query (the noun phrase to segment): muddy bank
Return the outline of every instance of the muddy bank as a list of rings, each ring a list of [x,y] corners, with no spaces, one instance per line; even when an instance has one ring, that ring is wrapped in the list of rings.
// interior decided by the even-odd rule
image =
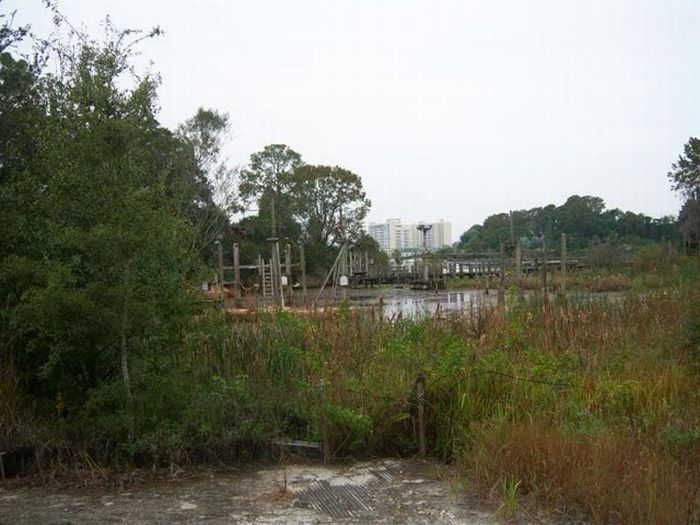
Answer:
[[[13,488],[8,484],[0,485],[0,524],[77,525],[101,523],[128,524],[159,524],[196,523],[219,524],[288,524],[375,523],[492,525],[499,522],[493,515],[472,509],[447,468],[428,461],[406,460],[384,460],[345,466],[327,466],[311,463],[300,463],[256,469],[233,470],[224,473],[204,472],[183,480],[150,482],[123,489],[85,489],[45,487]]]

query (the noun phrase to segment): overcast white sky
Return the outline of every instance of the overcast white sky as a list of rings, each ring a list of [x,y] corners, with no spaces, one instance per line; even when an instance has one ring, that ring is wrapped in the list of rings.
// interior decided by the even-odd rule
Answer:
[[[602,196],[608,205],[656,216],[676,214],[681,204],[671,191],[666,174],[690,136],[700,136],[700,2],[696,0],[298,0],[185,0],[61,0],[58,7],[76,25],[83,24],[95,37],[100,35],[99,21],[108,13],[118,26],[147,28],[159,24],[166,34],[142,46],[143,54],[162,75],[160,122],[173,128],[203,106],[229,112],[234,130],[226,152],[233,164],[245,163],[251,153],[271,143],[285,143],[301,153],[306,162],[340,165],[360,174],[373,205],[369,220],[397,217],[407,221],[444,219],[452,222],[454,241],[465,228],[496,212],[562,203],[571,194]],[[18,9],[18,22],[32,22],[37,33],[47,30],[50,18],[38,0],[4,0],[2,10]]]

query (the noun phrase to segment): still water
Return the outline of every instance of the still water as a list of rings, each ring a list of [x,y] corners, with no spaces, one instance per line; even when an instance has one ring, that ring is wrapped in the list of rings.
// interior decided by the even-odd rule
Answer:
[[[494,290],[488,294],[481,290],[442,291],[438,292],[418,291],[413,291],[406,289],[385,289],[380,292],[355,295],[347,298],[352,306],[364,308],[373,308],[377,311],[381,307],[386,318],[418,318],[426,316],[432,316],[438,313],[469,313],[484,305],[497,304],[497,294]]]
[[[488,293],[484,290],[463,290],[432,292],[428,291],[414,291],[407,289],[392,288],[372,290],[352,290],[347,299],[352,307],[374,309],[377,313],[381,307],[385,318],[391,319],[404,318],[419,318],[427,316],[433,316],[437,313],[444,314],[471,314],[483,306],[496,305],[498,300],[497,290],[492,290]],[[580,291],[573,291],[566,294],[568,300],[596,301],[600,300],[618,302],[624,298],[624,292],[604,292],[596,293]],[[527,299],[532,297],[538,293],[531,291],[521,291],[520,294]],[[556,299],[556,293],[550,293],[549,297],[552,302]]]

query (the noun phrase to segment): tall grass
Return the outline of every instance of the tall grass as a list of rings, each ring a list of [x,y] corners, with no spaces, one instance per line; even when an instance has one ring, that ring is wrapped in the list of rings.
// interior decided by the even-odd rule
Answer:
[[[564,299],[545,302],[541,296],[509,297],[505,310],[485,305],[478,310],[450,317],[388,322],[377,313],[345,309],[302,318],[285,313],[267,314],[242,322],[219,320],[214,323],[218,331],[197,345],[190,358],[198,376],[205,377],[214,372],[228,382],[242,378],[261,408],[255,417],[271,417],[269,429],[292,438],[318,439],[325,423],[334,455],[391,453],[414,454],[418,448],[414,388],[418,375],[425,374],[428,406],[427,430],[430,453],[459,465],[486,494],[496,487],[508,487],[510,502],[525,494],[556,509],[584,514],[598,523],[680,523],[700,517],[697,488],[700,484],[700,372],[697,343],[690,340],[688,328],[700,310],[700,304],[689,288],[678,287],[641,294],[636,292],[611,297]]]
[[[547,299],[536,294],[524,297],[512,292],[503,309],[485,304],[456,315],[414,320],[387,321],[379,311],[340,309],[303,316],[284,312],[262,313],[243,319],[212,310],[197,317],[177,353],[167,359],[141,359],[134,369],[139,439],[126,444],[117,383],[103,386],[81,414],[66,423],[66,441],[82,444],[93,456],[119,464],[125,460],[163,464],[197,461],[220,462],[258,455],[270,449],[269,441],[280,438],[324,441],[334,457],[380,454],[412,455],[419,451],[415,386],[418,376],[425,376],[428,453],[457,465],[475,488],[485,494],[501,493],[505,511],[515,513],[523,497],[562,512],[585,515],[596,523],[683,523],[700,519],[700,310],[696,263],[679,266],[675,284],[641,293],[635,289],[624,294]]]

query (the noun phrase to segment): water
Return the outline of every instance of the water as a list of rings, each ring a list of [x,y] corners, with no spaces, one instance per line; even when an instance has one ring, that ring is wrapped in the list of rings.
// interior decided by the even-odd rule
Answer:
[[[408,318],[418,318],[435,315],[437,311],[443,313],[469,313],[483,305],[497,304],[497,293],[493,291],[487,295],[483,290],[469,290],[433,292],[413,291],[405,289],[384,289],[369,293],[348,297],[350,304],[354,307],[379,309],[380,305],[383,299],[383,313],[386,318],[395,319],[399,317]]]
[[[374,308],[377,312],[382,302],[384,315],[387,319],[406,318],[420,318],[428,316],[433,316],[437,313],[444,314],[470,314],[483,306],[492,306],[497,304],[498,292],[492,289],[488,294],[482,289],[432,292],[433,291],[416,291],[398,288],[371,290],[351,290],[348,299],[352,307],[363,308]],[[621,301],[624,296],[624,292],[593,292],[571,291],[566,294],[569,300],[580,301],[598,300],[611,301],[617,303]],[[536,292],[527,290],[519,292],[526,299],[533,296]],[[550,301],[556,301],[557,295],[553,291],[549,296]]]

